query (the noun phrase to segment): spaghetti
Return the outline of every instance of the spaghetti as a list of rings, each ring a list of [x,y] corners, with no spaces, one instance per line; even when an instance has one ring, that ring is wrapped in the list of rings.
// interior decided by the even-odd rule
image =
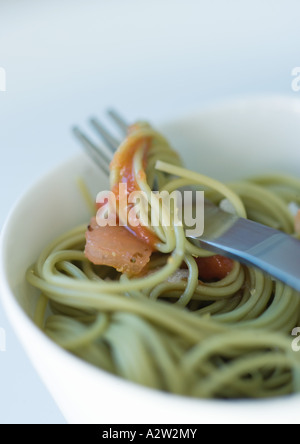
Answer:
[[[130,267],[122,270],[122,251],[127,249],[125,239],[122,245],[115,244],[116,251],[109,251],[109,265],[101,258],[93,263],[95,244],[87,251],[89,235],[86,225],[77,227],[55,240],[44,249],[37,261],[27,272],[27,280],[41,292],[35,315],[35,322],[48,336],[65,349],[108,372],[145,386],[190,397],[231,399],[236,398],[261,398],[288,395],[300,391],[300,355],[292,350],[292,331],[300,323],[300,297],[294,290],[257,270],[197,248],[187,240],[183,226],[165,223],[166,216],[162,203],[156,202],[147,227],[127,230],[128,234],[148,246],[152,250],[148,260],[136,274]],[[126,139],[121,145],[111,165],[110,185],[118,200],[116,184],[127,182],[131,191],[142,190],[149,199],[153,188],[170,192],[190,185],[203,190],[216,205],[226,205],[242,217],[247,217],[299,237],[297,214],[290,211],[290,203],[300,208],[300,180],[284,175],[266,175],[224,185],[216,180],[183,168],[180,159],[165,139],[147,124],[142,123],[132,126]],[[104,248],[105,238],[100,236],[100,248]],[[173,208],[171,221],[177,211]]]

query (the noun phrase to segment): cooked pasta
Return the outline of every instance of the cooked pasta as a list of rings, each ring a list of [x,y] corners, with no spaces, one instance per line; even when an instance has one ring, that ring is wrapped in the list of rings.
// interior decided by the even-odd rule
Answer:
[[[292,330],[300,324],[300,296],[296,291],[256,269],[195,247],[185,236],[185,227],[175,223],[176,207],[172,208],[171,223],[167,223],[163,203],[150,199],[153,188],[170,193],[184,187],[202,190],[217,205],[225,206],[242,217],[246,217],[299,237],[300,179],[277,174],[261,176],[227,184],[183,168],[180,158],[171,148],[165,138],[144,122],[132,126],[127,137],[118,150],[111,165],[110,185],[119,203],[117,185],[126,182],[130,191],[142,190],[152,206],[147,227],[122,227],[122,234],[117,227],[115,239],[110,228],[100,228],[94,217],[87,230],[88,223],[63,234],[44,249],[37,261],[27,272],[27,280],[41,291],[35,314],[35,323],[55,342],[80,358],[117,376],[151,388],[191,397],[232,399],[274,397],[293,394],[300,391],[300,354],[292,350]],[[133,245],[133,238],[145,247],[145,256],[141,258]]]

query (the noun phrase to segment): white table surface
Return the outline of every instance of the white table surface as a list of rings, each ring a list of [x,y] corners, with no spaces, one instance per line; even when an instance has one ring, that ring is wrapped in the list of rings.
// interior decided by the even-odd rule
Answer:
[[[1,193],[0,228],[4,222],[10,208],[22,191],[44,173],[80,149],[70,133],[71,124],[78,122],[85,127],[86,119],[94,113],[102,117],[106,108],[113,105],[130,120],[139,117],[148,119],[154,124],[219,100],[238,95],[282,93],[295,96],[300,94],[291,89],[292,69],[300,65],[300,28],[299,24],[300,4],[298,0],[184,0],[66,0],[62,1],[0,0],[0,66],[6,71],[6,92],[0,92],[0,187]],[[26,356],[7,319],[0,302],[0,327],[6,334],[6,351],[0,352],[0,423],[66,423]]]

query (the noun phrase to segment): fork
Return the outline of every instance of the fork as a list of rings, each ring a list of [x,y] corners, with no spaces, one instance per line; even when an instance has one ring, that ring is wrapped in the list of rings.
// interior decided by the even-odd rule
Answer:
[[[256,267],[300,292],[300,241],[293,237],[282,232],[253,221],[226,212],[205,198],[204,205],[204,232],[202,236],[187,236],[190,242],[197,246],[217,254],[222,254],[247,265]],[[73,127],[73,133],[79,141],[81,146],[88,155],[106,175],[109,175],[109,164],[115,152],[120,144],[120,140],[116,137],[96,118],[92,118],[90,122],[93,128],[103,141],[104,145],[96,144],[77,126]],[[124,138],[127,132],[128,124],[115,110],[109,109],[108,114]]]

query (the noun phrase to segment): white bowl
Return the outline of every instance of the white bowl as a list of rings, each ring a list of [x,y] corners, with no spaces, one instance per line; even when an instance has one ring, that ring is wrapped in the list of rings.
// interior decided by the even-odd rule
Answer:
[[[260,423],[290,423],[299,421],[300,395],[275,400],[243,401],[198,400],[167,394],[136,385],[102,371],[64,351],[49,339],[36,327],[31,319],[35,293],[27,284],[24,277],[27,267],[35,261],[42,248],[52,239],[77,224],[88,221],[89,215],[75,182],[78,176],[86,177],[95,194],[102,189],[107,188],[107,181],[85,155],[73,158],[44,177],[18,201],[9,216],[2,232],[0,268],[1,294],[9,318],[35,367],[69,423],[128,424],[143,424]],[[187,166],[223,180],[239,178],[250,174],[268,171],[278,171],[299,174],[300,156],[300,100],[286,97],[254,97],[235,100],[210,107],[159,127],[177,150],[181,152]]]

